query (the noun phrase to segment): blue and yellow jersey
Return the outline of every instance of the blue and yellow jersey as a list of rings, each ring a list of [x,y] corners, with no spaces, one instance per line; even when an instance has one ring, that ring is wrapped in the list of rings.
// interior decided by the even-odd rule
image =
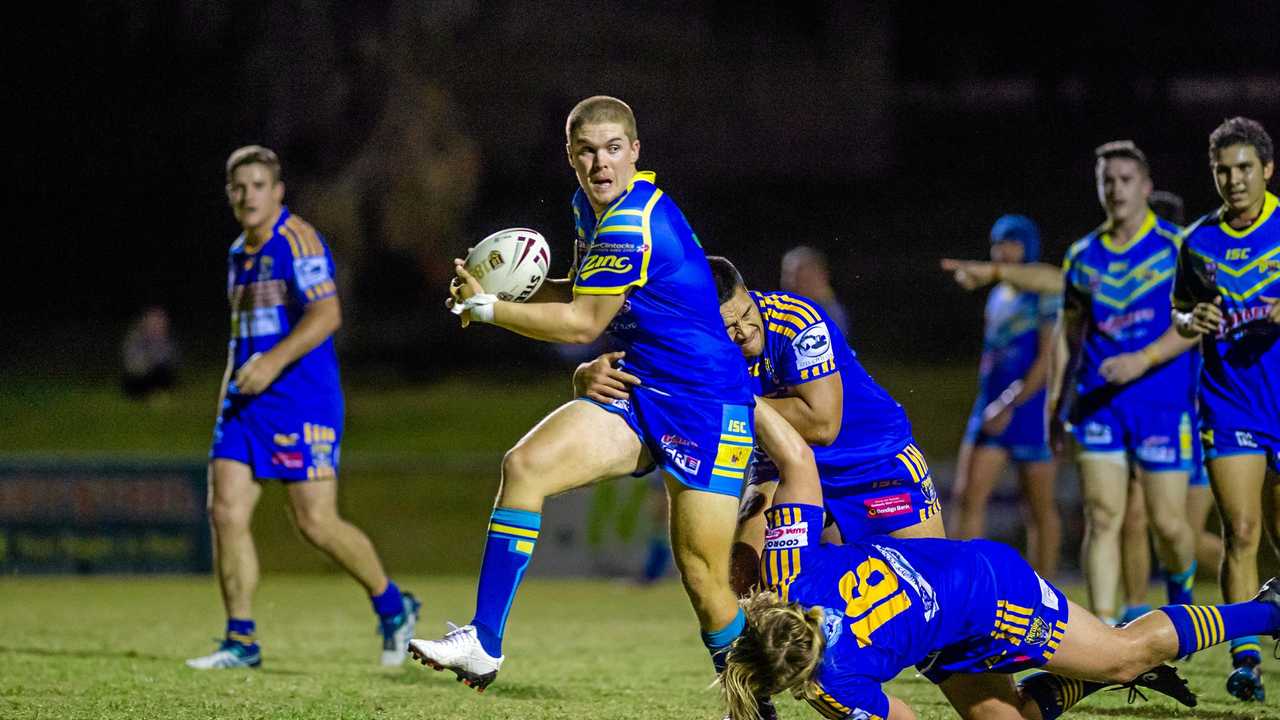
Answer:
[[[1197,302],[1211,302],[1220,297],[1224,320],[1216,337],[1206,337],[1202,343],[1203,359],[1200,388],[1201,410],[1208,424],[1220,428],[1233,427],[1243,430],[1265,430],[1272,433],[1280,432],[1280,326],[1267,320],[1269,305],[1280,300],[1280,216],[1277,197],[1267,192],[1262,213],[1249,228],[1234,230],[1222,220],[1221,210],[1209,214],[1188,228],[1180,255],[1172,298],[1176,308],[1189,312]]]
[[[1146,220],[1133,238],[1124,247],[1116,244],[1104,226],[1074,244],[1068,251],[1064,264],[1064,304],[1083,311],[1086,328],[1082,363],[1077,379],[1078,391],[1082,397],[1094,391],[1106,389],[1109,383],[1098,374],[1102,361],[1119,354],[1138,351],[1161,336],[1171,325],[1171,309],[1169,301],[1180,246],[1179,229],[1148,210]],[[1114,392],[1113,401],[1186,405],[1192,396],[1194,379],[1191,357],[1185,352]]]
[[[988,612],[971,613],[974,597],[982,598],[994,591],[993,569],[981,552],[957,552],[966,545],[953,541],[928,539],[905,542],[886,536],[874,536],[841,546],[818,543],[823,527],[823,509],[817,506],[792,504],[775,506],[766,511],[766,541],[761,559],[762,583],[785,600],[823,609],[826,649],[815,679],[818,701],[814,707],[830,717],[846,717],[859,709],[869,717],[888,717],[888,700],[880,685],[893,679],[901,670],[920,662],[936,649],[976,637],[988,637],[995,627],[997,606],[992,604]]]
[[[1041,330],[1054,324],[1062,302],[1060,295],[1052,293],[1042,294],[1020,292],[1005,282],[996,286],[988,296],[984,316],[984,346],[980,366],[980,402],[990,402],[1013,382],[1025,377],[1039,353],[1039,335]]]
[[[766,510],[766,540],[761,560],[762,583],[787,601],[822,610],[825,645],[822,662],[814,676],[811,705],[830,718],[886,718],[890,702],[880,686],[914,664],[935,683],[951,673],[1014,672],[1050,661],[1065,634],[1067,602],[1062,594],[1038,576],[1013,548],[985,540],[901,539],[876,535],[844,545],[820,544],[824,518],[822,507],[787,503]]]
[[[307,222],[283,208],[270,239],[254,251],[248,251],[243,233],[232,245],[229,250],[227,287],[231,319],[230,348],[233,375],[252,355],[269,351],[292,331],[309,304],[336,295],[332,255],[322,236]],[[278,378],[262,393],[251,400],[253,407],[299,408],[329,407],[342,402],[336,354],[331,336],[282,371]],[[240,397],[233,381],[228,388],[228,399]]]
[[[617,349],[626,350],[625,369],[640,378],[644,388],[657,393],[708,398],[730,403],[753,404],[752,396],[742,356],[725,331],[709,266],[694,232],[674,202],[654,185],[654,173],[638,172],[624,193],[598,219],[581,189],[574,197],[573,205],[579,244],[585,243],[586,252],[578,261],[573,284],[574,294],[626,294],[627,298],[606,331]]]
[[[816,302],[791,293],[751,291],[750,295],[760,311],[765,333],[762,355],[748,360],[756,393],[764,397],[785,395],[790,388],[838,373],[843,387],[843,412],[840,432],[830,446],[813,446],[815,457],[824,483],[840,484],[841,475],[870,461],[893,457],[912,441],[911,426],[903,407],[874,381],[858,361],[839,328]]]

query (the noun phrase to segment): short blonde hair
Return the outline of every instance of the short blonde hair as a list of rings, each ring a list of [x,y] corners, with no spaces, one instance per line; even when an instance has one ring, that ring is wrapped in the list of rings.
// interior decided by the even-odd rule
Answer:
[[[573,109],[568,116],[565,129],[567,142],[572,143],[573,133],[583,125],[613,122],[621,125],[630,141],[638,140],[635,117],[631,107],[624,102],[611,96],[597,95],[582,100]]]
[[[817,607],[806,610],[798,604],[784,601],[771,591],[759,591],[739,601],[746,617],[746,629],[735,642],[727,657],[725,669],[718,680],[729,715],[736,720],[760,720],[757,698],[770,696],[789,690],[795,698],[813,697],[812,679],[822,659],[826,642],[822,630],[822,609]]]
[[[242,166],[252,164],[261,164],[267,167],[271,174],[274,182],[278,183],[281,179],[282,170],[280,161],[276,153],[270,149],[259,145],[248,145],[233,150],[226,163],[226,181],[230,183],[235,170]]]

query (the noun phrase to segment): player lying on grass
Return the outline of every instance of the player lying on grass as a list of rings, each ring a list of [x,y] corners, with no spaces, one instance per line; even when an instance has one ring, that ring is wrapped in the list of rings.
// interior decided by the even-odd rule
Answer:
[[[748,626],[731,650],[720,683],[731,716],[737,720],[755,720],[757,698],[789,691],[831,718],[914,720],[915,714],[903,700],[887,695],[881,686],[912,665],[944,688],[970,672],[1012,673],[1041,666],[1058,674],[1053,684],[1027,684],[1004,715],[1051,720],[1083,697],[1112,684],[1144,685],[1171,694],[1190,707],[1196,699],[1165,662],[1242,635],[1269,633],[1280,638],[1280,579],[1271,579],[1252,601],[1216,606],[1170,605],[1150,613],[1122,628],[1109,627],[1038,576],[1012,548],[987,540],[898,539],[881,535],[840,546],[819,543],[824,520],[822,487],[816,472],[789,467],[766,515],[768,532],[760,569],[766,587],[743,600]],[[765,440],[777,431],[767,414],[757,413],[757,433]]]

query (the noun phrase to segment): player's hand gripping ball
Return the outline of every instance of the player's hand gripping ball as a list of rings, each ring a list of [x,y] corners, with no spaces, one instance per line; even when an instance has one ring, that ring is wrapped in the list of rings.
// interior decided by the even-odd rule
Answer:
[[[539,232],[525,228],[512,228],[499,231],[487,237],[470,250],[464,264],[466,270],[479,284],[485,293],[494,295],[501,300],[516,302],[526,302],[539,289],[549,271],[550,251],[548,243]]]

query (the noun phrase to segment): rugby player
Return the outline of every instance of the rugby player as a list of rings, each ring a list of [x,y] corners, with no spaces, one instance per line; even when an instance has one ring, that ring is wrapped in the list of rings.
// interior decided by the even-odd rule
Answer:
[[[1080,448],[1078,456],[1086,523],[1083,559],[1093,612],[1115,622],[1120,560],[1120,535],[1131,471],[1142,483],[1171,603],[1189,603],[1195,572],[1195,539],[1185,509],[1189,473],[1199,457],[1194,448],[1195,409],[1193,363],[1187,351],[1192,345],[1172,328],[1165,295],[1171,286],[1178,248],[1177,227],[1156,217],[1147,204],[1152,188],[1146,156],[1129,140],[1102,144],[1095,152],[1097,193],[1107,217],[1106,223],[1070,247],[1064,262],[1064,305],[1058,340],[1067,348],[1065,362],[1055,363],[1050,383],[1050,437],[1060,444],[1064,422],[1072,425]]]
[[[464,324],[491,323],[528,337],[553,342],[586,343],[607,331],[618,350],[626,353],[627,369],[641,381],[628,399],[606,402],[578,398],[553,411],[506,454],[480,572],[473,622],[435,641],[411,640],[411,652],[429,666],[452,670],[462,682],[481,691],[492,682],[503,662],[502,642],[509,610],[538,538],[542,506],[547,497],[600,480],[661,468],[670,498],[672,542],[676,563],[701,627],[703,640],[716,663],[741,631],[744,617],[729,584],[729,564],[739,495],[753,444],[753,398],[741,356],[725,335],[717,311],[714,281],[696,236],[672,199],[656,187],[653,173],[637,171],[640,144],[631,107],[614,97],[596,96],[581,101],[569,115],[565,128],[567,157],[580,186],[572,202],[579,244],[585,250],[572,279],[572,294],[556,297],[569,283],[554,285],[530,303],[505,302],[485,293],[459,260],[449,303]]]
[[[1048,442],[1045,421],[1046,385],[1054,328],[1061,305],[1061,292],[1039,293],[1023,292],[1010,283],[999,283],[989,294],[985,310],[984,348],[980,367],[979,392],[960,448],[953,496],[960,517],[951,536],[961,540],[984,536],[986,508],[992,490],[1010,459],[1016,464],[1027,520],[1027,557],[1040,575],[1051,577],[1056,573],[1061,543],[1061,523],[1054,494],[1056,467]],[[1033,263],[1039,259],[1040,231],[1034,222],[1023,215],[1004,215],[997,219],[990,232],[992,262],[1012,264]]]
[[[1224,598],[1231,602],[1248,596],[1246,588],[1257,579],[1257,558],[1264,521],[1276,538],[1280,529],[1280,513],[1276,509],[1280,494],[1276,473],[1280,471],[1280,221],[1276,196],[1266,190],[1274,172],[1274,145],[1264,128],[1254,120],[1238,117],[1224,121],[1209,137],[1209,161],[1222,206],[1194,223],[1184,235],[1172,296],[1177,330],[1188,338],[1199,339],[1203,357],[1199,388],[1202,434],[1210,480],[1223,518],[1225,549],[1220,581]],[[1228,692],[1241,700],[1264,700],[1257,639],[1237,639],[1232,648],[1233,669],[1227,681]]]
[[[382,665],[402,664],[420,605],[411,593],[403,593],[386,575],[373,545],[363,532],[339,516],[337,508],[337,474],[343,427],[343,399],[332,335],[342,324],[332,255],[324,239],[310,224],[283,206],[284,188],[278,156],[268,148],[252,145],[236,149],[226,163],[226,190],[229,204],[243,231],[231,246],[228,261],[228,296],[232,316],[228,365],[222,382],[209,466],[209,505],[215,564],[227,615],[226,637],[214,653],[186,661],[197,670],[258,666],[261,660],[251,602],[259,580],[258,561],[249,524],[265,478],[285,482],[290,514],[303,536],[342,567],[369,592],[383,638]]]
[[[767,511],[769,537],[760,566],[767,588],[743,600],[749,625],[732,649],[719,683],[730,715],[738,720],[756,718],[756,699],[787,691],[806,700],[827,718],[913,720],[917,715],[903,700],[887,695],[881,686],[912,665],[945,690],[971,673],[1012,673],[1039,666],[1060,674],[1054,686],[1027,684],[993,716],[1054,718],[1087,695],[1113,684],[1151,687],[1193,707],[1197,701],[1173,668],[1162,663],[1240,635],[1280,632],[1280,579],[1272,578],[1251,601],[1217,606],[1169,605],[1119,629],[1102,623],[1033,571],[1012,548],[986,540],[868,538],[837,547],[819,542],[824,518],[823,487],[815,472],[796,472],[793,467],[776,493],[774,506]],[[772,419],[762,413],[757,420],[761,438],[773,432]]]
[[[740,349],[756,383],[758,423],[771,416],[784,427],[760,429],[760,449],[752,465],[751,479],[742,503],[734,557],[733,587],[743,595],[757,582],[760,573],[759,552],[765,541],[764,513],[781,478],[787,478],[811,468],[821,475],[830,522],[825,539],[836,542],[857,540],[873,535],[890,534],[896,537],[944,537],[940,506],[923,454],[915,448],[905,411],[862,368],[840,332],[830,323],[822,309],[807,299],[787,293],[749,291],[734,265],[723,257],[708,258],[715,278],[725,330]],[[1018,693],[1010,677],[992,674],[965,676],[941,688],[966,720],[998,720]],[[623,368],[612,367],[613,356],[605,355],[579,367],[574,376],[577,392],[600,402],[625,400],[642,385]],[[1063,679],[1047,674],[1036,681],[1048,698]],[[766,718],[774,717],[773,705],[763,700],[758,706]],[[807,454],[789,458],[797,444],[808,447]],[[801,438],[801,443],[787,441],[792,434]]]

